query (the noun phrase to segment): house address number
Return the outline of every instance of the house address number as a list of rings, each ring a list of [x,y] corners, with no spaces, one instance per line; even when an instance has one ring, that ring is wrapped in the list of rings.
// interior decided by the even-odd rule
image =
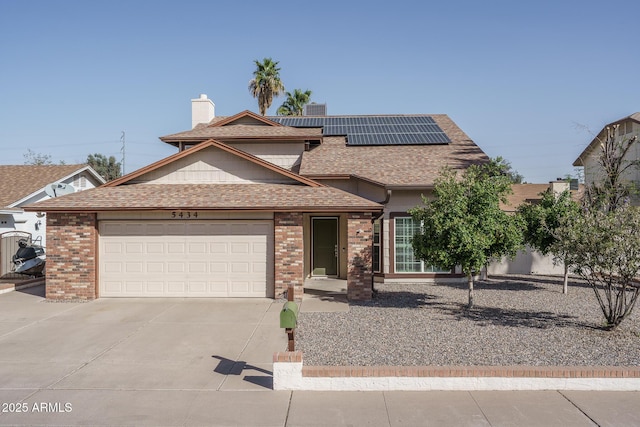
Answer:
[[[196,211],[172,211],[171,214],[171,218],[178,219],[183,219],[198,218],[198,212]]]

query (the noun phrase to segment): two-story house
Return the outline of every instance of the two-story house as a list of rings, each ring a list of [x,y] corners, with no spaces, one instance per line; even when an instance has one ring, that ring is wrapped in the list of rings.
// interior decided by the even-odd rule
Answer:
[[[580,167],[584,167],[584,172],[585,184],[588,185],[602,178],[602,169],[598,162],[601,154],[601,145],[610,135],[617,142],[627,142],[636,139],[624,159],[625,162],[636,161],[640,160],[640,144],[638,141],[640,138],[640,111],[628,116],[608,124],[602,128],[596,136],[583,151],[574,162],[573,166]],[[640,185],[640,167],[629,167],[621,177],[625,180]]]
[[[227,117],[216,117],[213,101],[204,95],[192,101],[192,129],[159,138],[176,147],[177,153],[96,189],[33,205],[29,209],[47,211],[50,236],[83,236],[83,239],[55,239],[59,246],[48,249],[57,253],[59,268],[46,279],[48,298],[87,298],[124,296],[231,297],[280,297],[290,286],[300,298],[306,278],[331,277],[346,279],[349,299],[370,299],[374,282],[451,280],[460,277],[459,271],[441,271],[414,258],[410,240],[419,226],[406,211],[421,203],[422,195],[429,195],[442,166],[463,170],[472,164],[486,162],[489,158],[448,116],[441,114],[265,117],[246,111]],[[73,286],[65,267],[73,265],[75,274],[81,271],[85,287]],[[87,253],[80,263],[64,255],[72,251]]]

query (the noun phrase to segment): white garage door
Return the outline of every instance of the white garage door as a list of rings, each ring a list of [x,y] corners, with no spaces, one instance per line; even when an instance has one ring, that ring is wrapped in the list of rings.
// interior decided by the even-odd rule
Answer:
[[[229,221],[100,221],[100,296],[107,297],[270,297],[273,291],[273,221]]]

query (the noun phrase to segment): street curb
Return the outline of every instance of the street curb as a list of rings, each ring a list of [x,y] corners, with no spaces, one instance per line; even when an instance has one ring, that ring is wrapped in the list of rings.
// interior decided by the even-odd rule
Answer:
[[[42,285],[45,284],[45,280],[44,276],[39,278],[35,278],[17,283],[0,283],[0,294],[3,294]]]

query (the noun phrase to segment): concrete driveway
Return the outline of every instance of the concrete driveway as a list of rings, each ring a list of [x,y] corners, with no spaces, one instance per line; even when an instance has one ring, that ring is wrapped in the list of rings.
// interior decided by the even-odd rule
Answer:
[[[283,425],[290,394],[272,392],[272,353],[286,349],[286,334],[279,327],[279,312],[282,305],[269,299],[103,299],[82,303],[46,302],[43,297],[44,290],[41,286],[0,296],[0,405],[0,424],[92,424],[91,419],[99,414],[102,423],[116,425],[193,425],[211,424],[211,415],[223,424],[255,424],[253,417],[257,412],[267,424]],[[221,393],[212,398],[211,391],[245,391],[250,393]],[[224,416],[232,417],[226,423]]]
[[[83,303],[53,303],[44,301],[42,287],[0,295],[0,425],[181,426],[354,426],[365,425],[386,427],[422,425],[447,426],[640,426],[640,392],[400,392],[350,392],[272,391],[272,353],[286,348],[286,338],[278,323],[281,304],[265,299],[240,300],[190,299],[106,299]],[[344,309],[332,297],[315,301],[303,301],[302,311]]]

